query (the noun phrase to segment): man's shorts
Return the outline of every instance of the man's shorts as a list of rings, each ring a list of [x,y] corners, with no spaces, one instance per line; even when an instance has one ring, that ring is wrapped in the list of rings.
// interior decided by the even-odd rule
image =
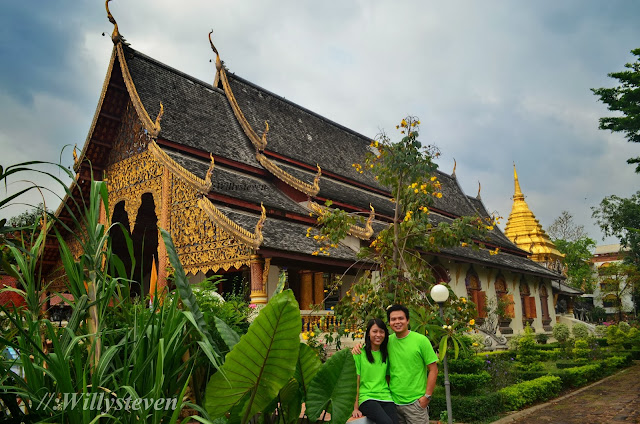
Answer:
[[[423,409],[420,405],[419,399],[414,402],[410,404],[404,405],[396,405],[399,424],[429,424],[429,407]]]

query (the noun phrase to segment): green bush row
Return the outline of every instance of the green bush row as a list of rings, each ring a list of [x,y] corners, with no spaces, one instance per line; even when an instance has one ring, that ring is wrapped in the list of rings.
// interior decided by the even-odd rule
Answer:
[[[476,396],[452,396],[452,414],[457,422],[472,422],[486,419],[497,415],[504,411],[502,397],[499,393],[489,393],[491,394]],[[442,392],[438,391],[433,396],[429,406],[431,417],[439,417],[441,412],[446,410],[446,400],[445,396]]]
[[[543,401],[558,395],[562,387],[562,381],[560,377],[554,376],[543,376],[530,381],[520,383],[501,389],[498,393],[502,395],[503,406],[505,410],[516,410],[526,405],[532,404],[537,401]]]
[[[557,349],[561,347],[560,343],[556,342],[552,342],[554,343],[550,343],[538,345],[536,347],[538,350],[543,351],[553,350]]]
[[[561,356],[562,352],[560,349],[553,349],[551,350],[543,350],[539,351],[540,359],[542,361],[556,361]]]
[[[452,394],[466,395],[475,393],[481,388],[485,386],[490,382],[491,378],[490,374],[485,371],[480,371],[482,372],[472,374],[450,373],[449,376],[450,385]],[[444,375],[439,373],[438,376],[438,385],[444,385]]]
[[[490,360],[497,359],[502,359],[509,360],[512,358],[516,359],[516,353],[511,350],[495,350],[497,351],[483,352],[476,355],[483,360],[492,359]]]
[[[588,382],[594,381],[602,377],[602,363],[593,363],[595,364],[563,369],[553,374],[559,376],[562,380],[562,384],[565,388],[582,386]]]
[[[479,372],[484,369],[484,362],[482,358],[477,356],[473,356],[475,357],[454,359],[448,360],[449,373],[466,374],[474,374]]]

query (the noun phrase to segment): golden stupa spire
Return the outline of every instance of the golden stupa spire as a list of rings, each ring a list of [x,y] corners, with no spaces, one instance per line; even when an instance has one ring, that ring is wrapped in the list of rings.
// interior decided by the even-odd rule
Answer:
[[[512,209],[507,222],[504,233],[510,240],[520,248],[531,253],[530,258],[537,262],[550,263],[563,258],[564,255],[559,252],[536,218],[526,202],[520,186],[515,163],[514,164],[514,192]]]
[[[518,178],[515,162],[513,163],[514,171],[514,185],[515,187],[513,199],[515,200],[516,198],[524,200],[524,196],[521,190]]]

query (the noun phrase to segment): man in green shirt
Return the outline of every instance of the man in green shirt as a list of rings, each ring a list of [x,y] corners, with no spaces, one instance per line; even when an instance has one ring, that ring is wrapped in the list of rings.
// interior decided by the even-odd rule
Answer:
[[[423,335],[409,330],[409,311],[404,305],[393,304],[387,310],[389,326],[394,333],[389,338],[388,346],[390,374],[390,389],[393,400],[396,405],[399,424],[428,424],[429,420],[428,407],[433,392],[435,388],[438,370],[437,363],[438,358],[433,349],[428,339]],[[360,353],[360,345],[358,345],[351,351],[355,355]]]
[[[405,306],[395,304],[389,307],[387,313],[389,325],[395,334],[390,335],[388,345],[390,368],[390,388],[393,399],[397,407],[397,411],[400,424],[425,424],[429,422],[428,406],[435,387],[438,370],[437,363],[438,358],[433,349],[428,339],[423,335],[409,330],[409,311]]]

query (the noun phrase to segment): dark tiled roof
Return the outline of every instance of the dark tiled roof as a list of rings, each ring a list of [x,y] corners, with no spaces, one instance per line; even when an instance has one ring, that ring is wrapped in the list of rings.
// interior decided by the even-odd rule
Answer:
[[[529,254],[525,251],[516,246],[500,229],[499,227],[495,226],[493,230],[489,232],[489,240],[498,245],[504,247],[517,251],[523,254]],[[481,217],[492,219],[486,208],[482,200],[475,197],[467,196],[468,200],[470,201]]]
[[[546,278],[558,279],[563,277],[551,271],[528,258],[500,252],[495,255],[491,255],[487,249],[476,249],[469,247],[456,247],[452,248],[443,249],[438,253],[462,261],[466,259],[471,262],[475,262],[489,266],[501,268],[519,272],[523,272]]]
[[[165,110],[160,138],[261,168],[255,158],[255,150],[243,132],[234,115],[223,91],[169,67],[126,47],[127,63],[139,95],[150,116],[154,119],[162,101]],[[382,189],[369,173],[357,173],[351,164],[361,162],[369,147],[370,139],[316,114],[234,75],[229,74],[230,85],[243,112],[256,132],[260,134],[264,128],[264,122],[268,120],[270,127],[267,150],[312,166],[317,163],[326,171],[378,189]],[[228,190],[224,194],[253,203],[263,202],[271,208],[302,213],[307,211],[282,193],[268,180],[241,174],[218,166],[213,175],[214,187],[242,183],[252,188],[245,191]],[[265,223],[263,247],[309,254],[317,248],[313,240],[305,237],[307,225],[269,217]],[[488,251],[458,247],[444,250],[440,253],[467,260],[557,279],[557,275],[527,258],[502,252],[497,255],[489,255]],[[387,197],[349,186],[334,179],[321,178],[319,196],[367,209],[371,202],[379,214],[393,216],[393,208]],[[433,207],[453,216],[477,215],[488,216],[485,206],[465,195],[455,177],[438,171],[437,176],[442,185],[443,198],[434,200]],[[174,152],[171,156],[197,176],[203,177],[208,166],[207,161],[197,160]],[[226,208],[225,214],[252,232],[258,216]],[[314,173],[293,166],[279,163],[283,169],[304,181],[313,181]],[[488,240],[499,246],[515,250],[513,244],[497,229],[488,234]],[[343,245],[332,256],[341,259],[355,260],[355,252]],[[430,216],[435,224],[450,219],[434,213]],[[263,184],[268,186],[267,191],[261,188]],[[377,231],[382,224],[376,223]]]
[[[310,237],[306,237],[306,233],[308,225],[268,217],[264,224],[263,231],[264,240],[260,248],[268,248],[297,253],[311,255],[318,247],[317,243]],[[249,231],[253,231],[260,216],[256,215],[237,211],[224,207],[219,207],[219,210],[241,226]],[[349,248],[341,244],[337,249],[332,249],[330,257],[343,260],[356,261],[356,252]]]
[[[231,170],[223,166],[216,165],[212,175],[212,181],[213,185],[212,192],[222,194],[248,202],[256,204],[263,202],[265,207],[277,209],[287,212],[294,212],[302,215],[306,215],[310,212],[301,206],[283,193],[273,185],[270,181]],[[165,152],[174,160],[186,169],[198,177],[204,179],[209,164],[200,159],[196,159],[174,152],[165,149]]]
[[[165,139],[251,165],[260,167],[255,158],[255,150],[250,144],[237,121],[223,91],[158,62],[130,48],[126,48],[127,62],[130,72],[138,93],[147,111],[153,120],[158,115],[160,102],[164,105],[164,114],[161,121],[161,131],[159,137]]]
[[[357,173],[351,164],[360,163],[369,149],[370,139],[325,118],[232,74],[228,74],[230,85],[240,107],[248,121],[257,133],[261,134],[265,126],[265,120],[269,123],[270,129],[267,139],[267,150],[277,153],[313,166],[319,164],[321,168],[342,176],[376,187],[378,185],[371,175]]]

